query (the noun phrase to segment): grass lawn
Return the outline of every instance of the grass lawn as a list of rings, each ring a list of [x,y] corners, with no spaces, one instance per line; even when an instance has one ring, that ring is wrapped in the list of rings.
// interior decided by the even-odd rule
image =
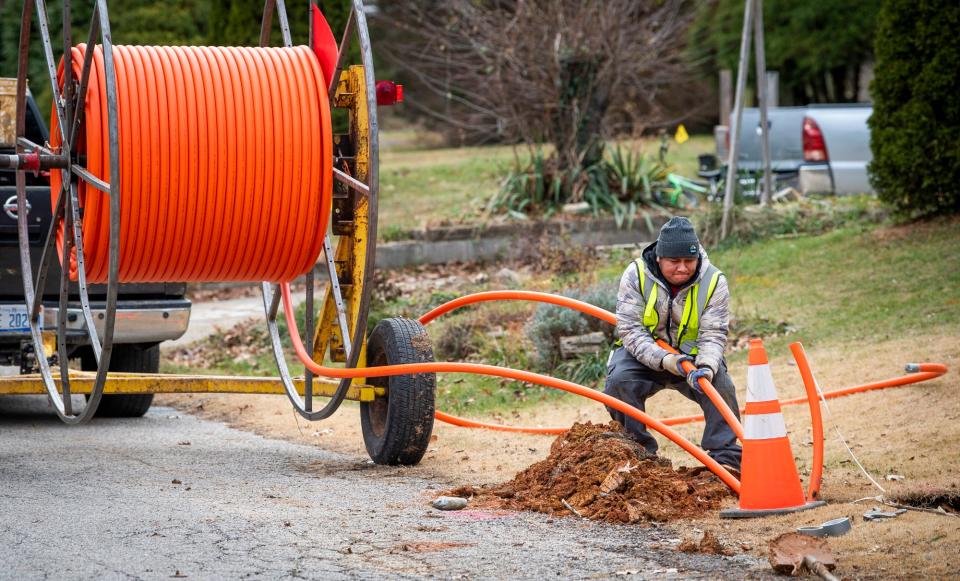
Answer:
[[[380,239],[389,240],[401,231],[415,229],[444,221],[477,220],[489,200],[499,189],[502,179],[507,175],[519,155],[522,160],[527,154],[525,147],[499,146],[471,147],[455,149],[411,149],[408,132],[399,131],[394,134],[386,130],[381,137],[384,143],[381,153],[381,187],[379,207]],[[667,158],[676,173],[689,177],[696,177],[697,155],[713,151],[713,137],[697,135],[681,145],[672,142]],[[625,142],[625,146],[642,146],[646,152],[655,156],[660,143],[655,139]]]
[[[798,329],[796,335],[773,342],[776,347],[799,339],[809,345],[881,342],[890,338],[915,337],[960,330],[960,254],[956,250],[960,237],[957,221],[944,222],[877,229],[870,227],[845,229],[818,236],[773,240],[717,252],[711,257],[727,274],[730,280],[734,312],[775,314]]]
[[[514,160],[514,148],[507,146],[481,147],[457,149],[391,151],[386,147],[381,153],[381,188],[379,206],[379,226],[382,238],[389,238],[390,231],[415,229],[446,220],[457,220],[466,216],[477,216],[489,199],[498,189],[500,181]]]

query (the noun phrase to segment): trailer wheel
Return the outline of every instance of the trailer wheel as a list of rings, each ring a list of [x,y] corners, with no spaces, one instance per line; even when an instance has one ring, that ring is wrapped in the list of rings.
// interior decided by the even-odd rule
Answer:
[[[436,376],[431,373],[369,378],[368,383],[380,387],[386,387],[386,397],[377,397],[374,401],[361,403],[361,425],[366,449],[375,463],[390,465],[414,465],[420,461],[427,450],[434,422]],[[367,359],[369,367],[411,363],[432,362],[434,358],[431,344],[423,326],[417,321],[399,318],[389,318],[378,322],[367,343]]]
[[[114,344],[109,371],[140,373],[158,373],[160,354],[159,344]],[[155,395],[151,394],[103,394],[95,417],[141,417],[149,410]],[[81,359],[81,369],[95,371],[97,367],[92,351],[86,349]]]

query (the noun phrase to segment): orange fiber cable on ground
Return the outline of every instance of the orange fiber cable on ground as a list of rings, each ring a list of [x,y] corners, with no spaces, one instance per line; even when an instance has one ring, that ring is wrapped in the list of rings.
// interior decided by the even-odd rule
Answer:
[[[945,365],[934,363],[906,364],[907,374],[899,377],[843,388],[822,392],[824,399],[831,399],[876,390],[906,386],[937,378],[947,373],[948,369]],[[701,414],[668,418],[662,421],[667,425],[676,425],[703,421],[705,417]],[[780,406],[801,405],[809,402],[809,397],[798,397],[780,401]],[[745,410],[741,409],[741,413]]]
[[[617,317],[611,312],[576,299],[553,294],[531,291],[484,291],[457,298],[437,307],[420,317],[419,321],[425,325],[442,315],[457,309],[474,303],[505,300],[522,300],[547,303],[574,309],[614,325]],[[567,428],[539,428],[527,427],[517,428],[473,421],[439,412],[436,417],[442,421],[460,426],[493,429],[503,431],[514,431],[523,433],[556,434],[564,432]],[[700,387],[711,400],[740,440],[743,435],[742,427],[739,421],[707,378],[700,378],[699,383]],[[678,353],[669,344],[661,340],[657,340],[658,346],[672,353]],[[689,373],[693,368],[692,364],[685,362],[684,367]]]
[[[284,313],[293,347],[302,364],[316,375],[335,378],[363,378],[422,373],[469,373],[500,377],[542,385],[583,396],[623,412],[665,436],[696,458],[715,474],[729,487],[739,495],[740,482],[701,449],[644,412],[622,401],[587,387],[560,379],[525,371],[482,364],[443,362],[417,363],[358,368],[338,368],[322,366],[311,359],[303,344],[296,324],[289,283],[280,284]]]
[[[437,307],[420,317],[419,321],[425,325],[442,315],[471,304],[502,300],[523,300],[541,302],[562,306],[576,310],[612,324],[616,324],[615,315],[606,310],[575,299],[552,294],[529,291],[486,291],[460,297]],[[907,365],[908,375],[881,381],[831,391],[823,392],[824,398],[830,399],[867,391],[903,386],[936,378],[947,373],[947,367],[941,364],[923,363]],[[550,435],[558,435],[567,431],[568,427],[520,427],[482,422],[450,415],[443,412],[436,412],[436,418],[441,421],[462,427],[480,428],[511,432]],[[701,414],[668,418],[661,420],[664,425],[671,426],[702,421],[705,417]],[[807,396],[780,401],[781,406],[808,403]],[[669,348],[665,343],[660,342],[661,347]]]
[[[319,254],[332,208],[332,130],[326,83],[315,54],[305,46],[286,48],[115,46],[120,157],[121,228],[119,282],[182,281],[289,281],[310,270]],[[109,142],[102,48],[95,49],[78,150],[86,156],[86,168],[100,179],[109,182]],[[109,257],[109,196],[79,181],[78,198],[84,212],[83,239],[87,280],[94,283],[106,281]],[[86,46],[81,44],[70,50],[74,79],[80,76]],[[51,115],[51,146],[62,144],[57,116]],[[55,202],[61,186],[59,171],[51,174],[51,202]],[[77,280],[76,252],[69,259],[71,278]]]
[[[813,455],[811,463],[811,471],[809,481],[807,500],[813,501],[818,499],[822,481],[824,450],[824,440],[822,416],[818,392],[819,388],[814,377],[801,342],[795,342],[790,345],[790,349],[798,366],[808,398],[811,417]]]

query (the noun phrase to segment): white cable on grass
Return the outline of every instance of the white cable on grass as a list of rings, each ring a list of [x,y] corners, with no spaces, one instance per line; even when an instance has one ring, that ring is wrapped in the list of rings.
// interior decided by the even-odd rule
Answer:
[[[878,489],[886,495],[885,489],[869,474],[852,450],[844,437],[840,431],[838,425],[834,420],[828,404],[823,392],[820,387],[814,375],[814,383],[819,397],[827,413],[826,414],[839,439],[844,446],[855,463],[868,480]]]

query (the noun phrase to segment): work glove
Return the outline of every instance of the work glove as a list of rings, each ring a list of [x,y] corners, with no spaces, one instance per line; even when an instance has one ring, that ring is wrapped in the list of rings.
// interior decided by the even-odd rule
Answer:
[[[682,367],[682,363],[686,361],[692,364],[694,363],[694,359],[686,355],[668,353],[661,361],[661,365],[662,369],[680,377],[686,377],[687,373]]]
[[[693,370],[688,374],[686,376],[686,381],[691,388],[697,392],[703,393],[698,381],[700,377],[705,378],[709,381],[713,381],[714,373],[709,367],[704,366]]]

